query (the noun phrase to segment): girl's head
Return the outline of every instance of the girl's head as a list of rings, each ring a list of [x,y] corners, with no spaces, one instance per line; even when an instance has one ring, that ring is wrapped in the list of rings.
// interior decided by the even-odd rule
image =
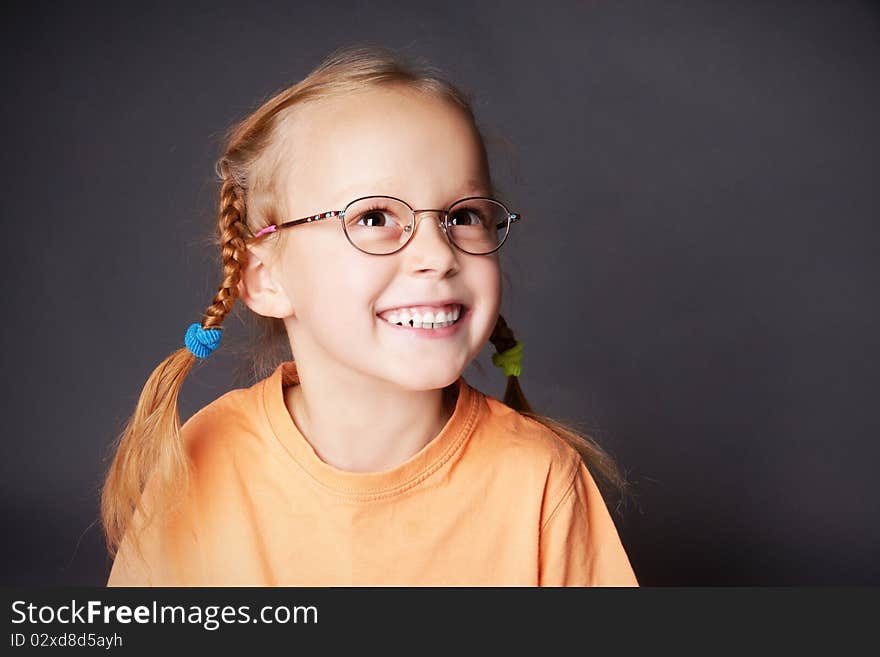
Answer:
[[[223,272],[218,291],[200,323],[204,329],[220,329],[239,296],[263,330],[263,345],[274,348],[282,338],[296,357],[373,379],[414,390],[438,389],[453,383],[489,340],[499,353],[514,347],[516,339],[498,312],[501,300],[499,253],[475,255],[458,250],[443,234],[441,213],[455,201],[473,196],[499,199],[490,175],[484,143],[466,96],[425,64],[413,65],[385,47],[361,46],[337,50],[301,81],[271,97],[229,132],[224,152],[217,163],[220,186],[217,237]],[[183,347],[164,360],[149,376],[134,412],[118,439],[102,494],[101,511],[109,552],[114,555],[137,509],[149,521],[142,496],[148,478],[163,497],[188,485],[188,460],[180,434],[176,397],[197,356]],[[345,208],[349,202],[368,194],[398,197],[420,212],[407,246],[391,255],[371,255],[354,248],[338,217],[299,225],[253,239],[262,228]],[[376,314],[390,307],[455,299],[464,305],[464,320],[453,338],[438,340],[401,335]],[[553,419],[533,413],[514,376],[510,375],[503,402],[547,426],[577,449],[603,482],[620,489],[626,484],[610,457],[589,439]],[[259,351],[251,356],[256,372],[270,370],[269,358]]]
[[[456,248],[443,232],[443,212],[418,212],[416,228],[402,249],[383,256],[360,251],[346,236],[339,216],[271,233],[250,243],[237,291],[242,301],[258,315],[283,320],[295,359],[320,363],[321,371],[345,369],[345,377],[362,375],[414,390],[437,389],[452,384],[486,344],[495,327],[502,295],[498,251],[477,256]],[[238,165],[245,181],[259,171],[272,185],[274,216],[248,216],[248,228],[255,232],[269,224],[341,210],[357,198],[378,195],[398,197],[416,209],[445,210],[461,198],[494,196],[485,149],[471,113],[447,91],[425,88],[373,72],[360,89],[339,91],[291,106],[278,114],[278,124],[260,163]],[[436,304],[453,298],[463,305],[463,315],[456,331],[447,338],[435,339],[394,328],[378,314],[389,309]],[[344,219],[354,240],[368,232],[391,233],[392,215],[382,205],[375,214],[358,216],[354,209],[373,207],[357,204]],[[458,212],[453,230],[466,230],[462,222],[473,221],[477,213]]]

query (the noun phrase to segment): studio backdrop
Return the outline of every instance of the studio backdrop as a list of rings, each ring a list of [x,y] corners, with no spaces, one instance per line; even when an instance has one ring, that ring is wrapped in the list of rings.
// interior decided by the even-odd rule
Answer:
[[[301,78],[333,48],[360,42],[376,43],[426,58],[469,94],[490,151],[493,177],[510,202],[528,218],[504,248],[503,313],[525,345],[522,386],[537,411],[578,424],[617,459],[636,495],[611,511],[641,584],[880,584],[880,506],[875,471],[880,455],[876,397],[880,386],[878,119],[880,112],[880,12],[874,2],[637,1],[448,3],[379,1],[318,3],[102,4],[13,3],[5,8],[2,194],[6,272],[3,365],[4,430],[2,439],[3,581],[6,585],[105,584],[110,566],[98,520],[99,496],[111,448],[155,364],[182,345],[184,328],[210,303],[222,275],[209,238],[216,223],[218,185],[213,168],[225,130],[271,93]],[[180,400],[181,421],[228,390],[244,385],[239,355],[222,349],[188,376]],[[489,361],[489,347],[464,375],[473,386],[501,399],[506,379]],[[244,325],[228,324],[229,341],[248,339]]]

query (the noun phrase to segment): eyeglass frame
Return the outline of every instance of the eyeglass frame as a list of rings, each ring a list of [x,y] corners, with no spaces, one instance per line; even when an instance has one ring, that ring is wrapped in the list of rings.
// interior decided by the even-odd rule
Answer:
[[[281,229],[314,222],[330,218],[340,217],[341,226],[348,242],[356,249],[369,255],[383,256],[397,254],[410,243],[415,232],[417,215],[426,212],[438,212],[444,217],[441,226],[448,241],[456,248],[469,255],[489,255],[499,250],[506,241],[510,232],[509,228],[510,224],[522,220],[522,215],[518,213],[512,213],[505,204],[498,200],[490,197],[475,196],[462,198],[452,203],[447,210],[433,209],[426,209],[414,210],[412,206],[402,199],[387,195],[367,195],[355,199],[347,204],[343,210],[334,210],[322,212],[299,219],[291,220],[277,224],[271,224],[263,228],[246,239],[246,243],[251,243],[264,235],[277,232]],[[353,204],[368,198],[386,198],[398,201],[404,204],[412,212],[412,218],[409,225],[410,235],[402,245],[393,251],[379,254],[366,251],[354,244],[345,227],[345,213]],[[507,224],[508,229],[500,243],[493,250],[483,253],[474,253],[467,251],[457,244],[450,236],[448,230],[449,210],[460,203],[471,200],[485,200],[493,202],[501,206],[508,215]]]

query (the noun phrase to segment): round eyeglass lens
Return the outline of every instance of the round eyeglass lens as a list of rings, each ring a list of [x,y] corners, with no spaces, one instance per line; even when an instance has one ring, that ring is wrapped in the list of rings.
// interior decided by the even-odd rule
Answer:
[[[464,251],[474,254],[486,254],[498,249],[505,240],[510,227],[509,214],[505,207],[499,203],[490,199],[480,198],[461,200],[451,207],[448,214],[448,232],[452,241]]]
[[[412,213],[409,207],[400,201],[390,198],[377,196],[358,199],[345,208],[343,226],[348,238],[354,246],[365,252],[379,255],[392,253],[397,250],[406,242],[409,235],[409,227],[412,221]]]

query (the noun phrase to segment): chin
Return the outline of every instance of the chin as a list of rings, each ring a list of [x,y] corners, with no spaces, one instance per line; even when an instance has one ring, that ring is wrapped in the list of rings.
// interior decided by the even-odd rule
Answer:
[[[453,384],[461,375],[462,369],[455,368],[450,365],[440,370],[417,372],[398,372],[390,379],[400,386],[407,389],[417,391],[423,391],[441,389]]]

